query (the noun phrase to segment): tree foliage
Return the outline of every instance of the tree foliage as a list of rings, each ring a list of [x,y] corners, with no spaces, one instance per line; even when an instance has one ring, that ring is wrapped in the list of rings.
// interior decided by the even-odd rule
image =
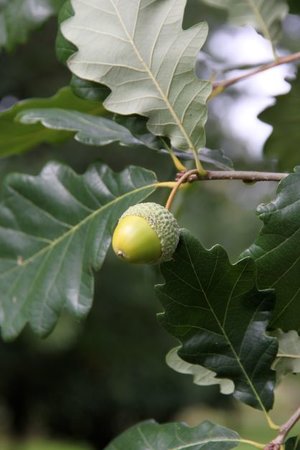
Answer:
[[[53,331],[63,309],[79,320],[87,315],[93,304],[94,272],[100,270],[106,258],[114,228],[120,216],[129,206],[142,201],[159,189],[172,189],[166,205],[169,210],[176,195],[181,208],[185,208],[185,195],[177,194],[183,183],[238,179],[249,183],[257,181],[280,181],[273,199],[257,207],[257,213],[263,225],[255,238],[234,263],[230,262],[227,252],[218,243],[208,250],[186,229],[181,230],[180,242],[171,260],[159,266],[163,281],[155,287],[163,309],[159,316],[160,323],[180,344],[167,355],[167,364],[177,372],[192,375],[195,383],[204,386],[218,383],[221,392],[262,411],[268,425],[274,427],[268,413],[273,406],[276,385],[289,373],[299,373],[300,334],[300,265],[299,156],[299,75],[292,81],[290,93],[280,96],[259,117],[274,128],[265,145],[263,159],[260,163],[268,173],[256,172],[254,160],[205,147],[206,139],[213,142],[211,124],[205,129],[210,102],[242,79],[286,63],[296,64],[300,57],[300,52],[292,54],[285,41],[280,41],[290,6],[292,14],[300,12],[294,2],[267,0],[197,0],[198,9],[212,7],[212,11],[225,10],[227,24],[251,27],[271,43],[274,60],[260,67],[241,67],[242,75],[229,79],[218,79],[218,69],[205,76],[194,69],[200,51],[208,69],[221,67],[205,46],[209,29],[205,19],[191,27],[183,28],[184,12],[191,2],[184,0],[71,0],[23,1],[21,9],[15,0],[0,2],[0,45],[9,51],[28,40],[30,32],[57,13],[59,26],[56,43],[57,57],[70,70],[70,85],[62,88],[52,97],[23,100],[0,112],[0,157],[31,151],[41,143],[56,144],[74,139],[85,145],[107,148],[113,144],[170,155],[170,171],[160,183],[153,171],[131,165],[117,172],[101,161],[96,161],[81,175],[63,163],[49,162],[38,175],[9,174],[3,182],[0,206],[0,321],[2,337],[7,341],[16,338],[27,324],[41,337]],[[293,437],[286,441],[287,433],[294,423],[290,421],[274,442],[263,444],[243,439],[234,431],[206,421],[193,429],[181,423],[160,424],[149,420],[134,426],[111,442],[105,449],[159,450],[164,449],[231,449],[244,442],[255,447],[270,450],[278,443],[287,449],[298,448],[298,440]],[[239,171],[232,168],[241,162],[251,171]],[[286,45],[284,58],[280,54],[279,45]],[[232,69],[221,68],[226,78]],[[220,228],[227,232],[226,227],[220,222]],[[278,173],[280,168],[290,173]]]

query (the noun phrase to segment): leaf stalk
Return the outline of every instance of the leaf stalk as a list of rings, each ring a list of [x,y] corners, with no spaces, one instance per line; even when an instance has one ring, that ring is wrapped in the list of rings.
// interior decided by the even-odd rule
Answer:
[[[181,162],[174,152],[172,148],[162,139],[161,140],[162,142],[169,155],[171,158],[174,165],[178,171],[184,171],[188,169],[181,163]]]
[[[300,406],[289,419],[279,428],[279,432],[276,438],[274,439],[264,447],[264,450],[281,450],[285,441],[286,437],[290,431],[300,419]]]
[[[181,185],[186,182],[189,181],[189,177],[194,174],[198,174],[196,175],[200,177],[198,169],[193,169],[180,174],[179,180],[178,178],[169,196],[165,206],[166,209],[170,210],[171,207],[177,193]]]

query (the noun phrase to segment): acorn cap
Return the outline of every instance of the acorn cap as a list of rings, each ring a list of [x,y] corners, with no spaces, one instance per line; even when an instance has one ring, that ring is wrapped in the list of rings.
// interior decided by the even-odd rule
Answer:
[[[160,245],[160,250],[159,254],[155,250],[155,260],[151,261],[141,260],[132,262],[154,262],[159,263],[170,260],[178,244],[180,233],[178,223],[171,212],[161,205],[153,202],[148,202],[146,203],[142,203],[129,207],[120,218],[119,223],[116,229],[121,226],[123,219],[131,217],[140,217],[146,221],[146,225],[148,224],[158,237]],[[119,256],[122,256],[120,250],[116,252]],[[153,239],[154,248],[156,244]],[[113,242],[114,249],[116,250]]]

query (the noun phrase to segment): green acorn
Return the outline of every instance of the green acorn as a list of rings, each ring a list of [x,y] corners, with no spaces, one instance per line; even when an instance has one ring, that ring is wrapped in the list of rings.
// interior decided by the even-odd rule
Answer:
[[[117,256],[130,263],[143,264],[159,263],[170,260],[178,244],[179,238],[179,227],[177,222],[171,212],[161,205],[151,202],[146,203],[142,203],[129,207],[120,218],[117,226],[114,232],[112,242],[113,249]]]

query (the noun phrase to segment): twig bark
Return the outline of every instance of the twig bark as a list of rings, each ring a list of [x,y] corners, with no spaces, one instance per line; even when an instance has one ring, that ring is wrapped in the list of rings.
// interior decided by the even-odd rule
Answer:
[[[165,206],[168,209],[170,209],[177,193],[181,185],[188,182],[216,180],[241,180],[249,183],[261,181],[279,181],[286,177],[288,173],[259,172],[255,171],[206,171],[205,174],[199,173],[198,169],[194,169],[184,172],[179,172],[176,177],[176,182],[172,189]]]
[[[285,56],[279,57],[274,61],[260,66],[255,69],[243,74],[226,80],[216,81],[213,85],[213,89],[212,93],[210,97],[213,98],[216,93],[221,92],[228,87],[241,81],[248,78],[265,71],[283,64],[290,63],[295,61],[300,60],[300,52],[298,52]]]
[[[185,173],[185,177],[181,183],[186,182],[200,181],[219,180],[241,180],[245,182],[273,181],[277,182],[281,180],[286,177],[288,173],[265,172],[253,171],[208,171],[203,175],[199,175],[198,171],[195,169],[189,171]],[[178,182],[184,174],[182,173],[178,173],[176,179]]]
[[[282,447],[289,432],[300,419],[300,406],[295,412],[280,428],[277,437],[265,446],[264,450],[281,450]]]

